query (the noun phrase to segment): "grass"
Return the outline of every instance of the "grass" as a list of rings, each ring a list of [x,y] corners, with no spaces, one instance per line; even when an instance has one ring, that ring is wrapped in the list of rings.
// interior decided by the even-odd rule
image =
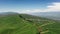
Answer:
[[[33,24],[36,23],[37,25],[36,25],[39,28],[39,27],[42,28],[40,30],[42,29],[42,32],[43,34],[59,34],[60,33],[60,21],[52,20],[51,19],[43,18],[41,17],[32,16],[30,15],[29,18],[26,15],[24,17],[28,19],[35,19],[35,20],[32,21],[32,20],[29,20],[33,22]],[[38,18],[40,21],[38,21]],[[32,17],[30,18],[30,17]],[[22,15],[23,16],[23,15]],[[36,19],[37,19],[37,20]]]
[[[33,16],[31,15],[23,14],[17,15],[19,14],[15,15],[9,15],[1,17],[0,18],[0,34],[39,34],[39,33],[38,29],[39,30],[42,30],[42,32],[40,32],[40,33],[47,34],[60,34],[60,29],[59,25],[60,27],[60,22],[53,20],[40,17]],[[30,19],[35,19],[33,20],[28,20]],[[26,19],[24,21],[23,17],[24,18]],[[23,18],[19,17],[22,16]],[[40,21],[38,21],[39,18]]]
[[[23,19],[18,16],[20,15],[12,15],[14,16],[9,16],[1,17],[0,20],[0,34],[35,34],[36,33],[36,29],[35,26],[32,26],[34,25],[29,22],[24,20],[23,22]],[[33,30],[33,31],[32,32],[32,30]]]

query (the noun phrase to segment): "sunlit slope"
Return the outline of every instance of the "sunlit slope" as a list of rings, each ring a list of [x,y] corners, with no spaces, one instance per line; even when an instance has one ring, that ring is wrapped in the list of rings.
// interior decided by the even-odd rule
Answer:
[[[8,16],[0,17],[0,34],[36,34],[37,31],[35,26],[29,22],[25,20],[23,20],[23,19],[18,16],[20,15],[10,15]]]
[[[36,23],[37,25],[36,26],[41,28],[42,29],[39,29],[43,31],[40,33],[47,34],[60,34],[60,20],[58,23],[58,21],[45,18],[39,17],[28,15],[23,14],[22,17],[23,15],[26,19],[27,20],[29,21],[29,18],[31,22],[32,20],[33,24]]]

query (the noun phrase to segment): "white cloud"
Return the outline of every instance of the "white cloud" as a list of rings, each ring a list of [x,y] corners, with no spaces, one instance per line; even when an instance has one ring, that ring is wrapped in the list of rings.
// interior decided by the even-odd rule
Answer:
[[[23,10],[19,13],[31,13],[43,11],[39,9],[32,9],[30,10]]]
[[[27,13],[34,12],[52,12],[59,11],[60,13],[60,2],[53,2],[55,3],[51,3],[51,5],[48,5],[47,8],[42,10],[43,9],[37,9],[27,10]]]
[[[44,11],[60,11],[60,3],[51,3],[53,4],[46,7],[48,8]]]

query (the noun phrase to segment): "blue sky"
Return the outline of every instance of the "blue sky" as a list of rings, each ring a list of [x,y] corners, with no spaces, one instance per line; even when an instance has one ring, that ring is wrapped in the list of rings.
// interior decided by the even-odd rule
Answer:
[[[49,11],[60,11],[60,7],[57,6],[60,6],[60,0],[0,0],[0,12],[18,12],[18,13],[32,13],[32,12],[49,12]],[[54,8],[57,8],[57,9],[54,9]],[[57,8],[58,7],[58,8]]]

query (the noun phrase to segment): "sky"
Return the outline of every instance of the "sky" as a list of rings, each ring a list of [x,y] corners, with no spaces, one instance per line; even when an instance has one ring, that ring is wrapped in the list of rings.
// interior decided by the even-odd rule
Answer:
[[[24,13],[30,13],[43,12],[52,12],[59,11],[60,13],[60,0],[0,0],[0,13],[3,12],[11,12]]]

